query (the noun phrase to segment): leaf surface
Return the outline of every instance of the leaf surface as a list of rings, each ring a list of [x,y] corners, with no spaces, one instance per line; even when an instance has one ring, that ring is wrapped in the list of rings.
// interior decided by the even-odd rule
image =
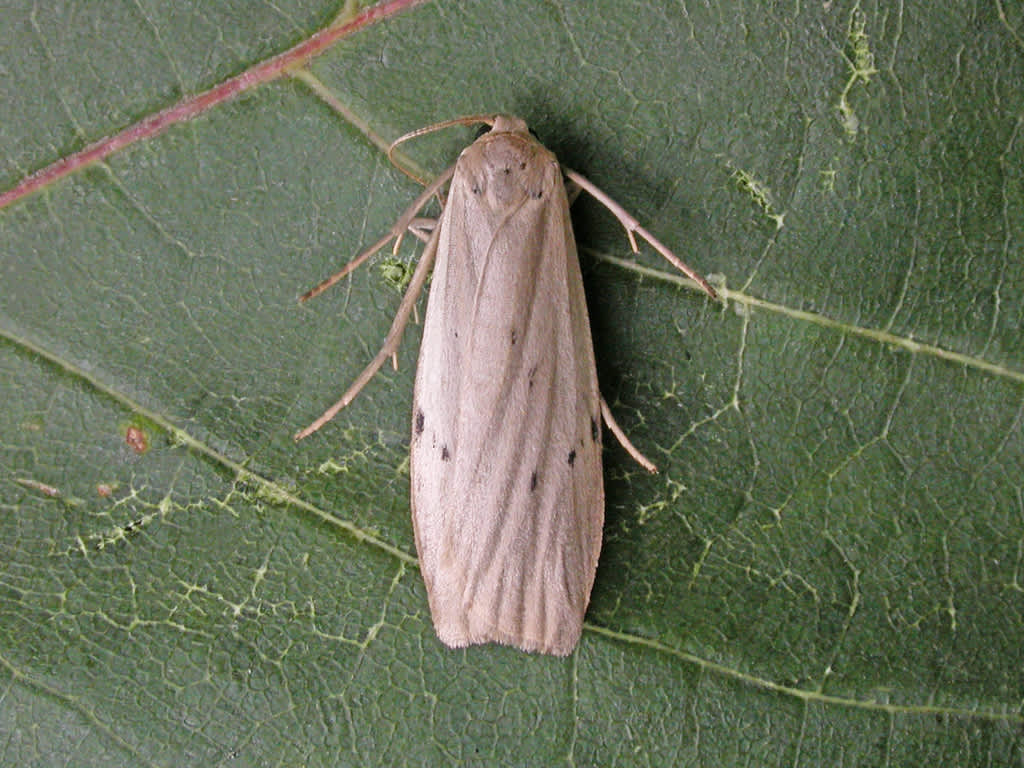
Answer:
[[[0,763],[15,765],[351,765],[394,764],[669,765],[1011,765],[1024,763],[1022,347],[1024,202],[1024,18],[1015,4],[934,4],[517,2],[428,4],[341,41],[309,70],[366,129],[343,119],[298,78],[269,83],[0,211],[0,361],[4,393],[0,487]],[[418,326],[408,329],[396,372],[387,367],[333,423],[297,446],[290,437],[336,398],[378,349],[399,301],[391,259],[380,257],[307,306],[295,298],[380,236],[418,191],[371,142],[457,115],[501,111],[521,115],[564,163],[594,180],[691,265],[727,288],[724,308],[685,288],[649,248],[633,259],[618,224],[594,202],[581,198],[575,210],[603,393],[631,438],[662,470],[648,477],[614,444],[605,450],[606,540],[583,640],[573,658],[540,658],[496,646],[449,652],[434,638],[409,522],[407,448]],[[285,50],[331,21],[334,5],[306,1],[265,5],[227,1],[190,5],[12,3],[0,28],[0,187]],[[409,157],[436,173],[473,137],[457,129],[408,145]]]

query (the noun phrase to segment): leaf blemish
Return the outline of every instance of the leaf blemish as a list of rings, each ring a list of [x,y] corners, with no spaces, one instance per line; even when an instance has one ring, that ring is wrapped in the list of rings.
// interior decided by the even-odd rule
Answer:
[[[144,430],[135,426],[130,426],[125,430],[124,439],[126,444],[137,454],[143,454],[147,452],[149,448],[149,442],[148,437]]]

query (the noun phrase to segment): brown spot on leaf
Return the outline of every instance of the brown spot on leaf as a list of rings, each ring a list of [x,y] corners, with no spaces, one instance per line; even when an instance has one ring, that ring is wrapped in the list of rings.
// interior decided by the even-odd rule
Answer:
[[[30,479],[20,478],[15,481],[24,487],[34,490],[48,497],[55,498],[61,496],[60,489],[41,482]]]
[[[144,430],[136,426],[130,426],[125,430],[124,439],[126,444],[137,454],[145,454],[149,449],[149,443],[148,436]]]

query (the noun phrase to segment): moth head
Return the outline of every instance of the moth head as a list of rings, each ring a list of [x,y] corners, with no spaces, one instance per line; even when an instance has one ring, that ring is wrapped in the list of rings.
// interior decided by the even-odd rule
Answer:
[[[494,121],[489,133],[516,133],[529,135],[530,132],[525,121],[518,117],[505,115],[498,115],[494,117]]]

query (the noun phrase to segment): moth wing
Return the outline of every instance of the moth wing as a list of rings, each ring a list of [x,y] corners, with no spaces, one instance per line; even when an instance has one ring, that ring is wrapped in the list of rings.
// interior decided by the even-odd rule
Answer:
[[[456,172],[442,219],[438,254],[425,320],[415,389],[411,457],[412,509],[421,569],[437,634],[450,647],[493,641],[545,653],[568,654],[578,642],[597,564],[603,524],[604,495],[601,471],[600,404],[586,304],[564,186],[556,160],[538,144],[544,156],[537,192],[505,208],[485,205],[473,172]]]

